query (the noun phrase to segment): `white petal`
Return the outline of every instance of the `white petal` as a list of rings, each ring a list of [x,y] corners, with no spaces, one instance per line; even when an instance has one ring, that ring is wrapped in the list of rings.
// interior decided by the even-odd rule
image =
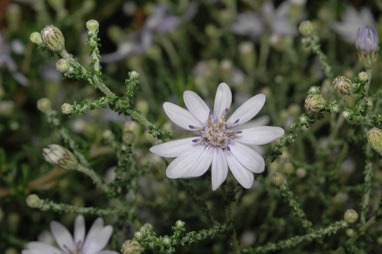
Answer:
[[[214,157],[212,163],[211,175],[212,181],[212,187],[213,191],[214,191],[224,182],[227,177],[228,173],[228,166],[225,153],[224,153],[222,149],[214,149]]]
[[[258,127],[251,128],[240,130],[243,132],[239,134],[238,134],[235,140],[240,142],[240,143],[252,145],[262,145],[267,144],[283,136],[285,132],[282,128],[278,127],[268,126],[260,126]]]
[[[236,179],[244,188],[248,189],[252,187],[253,186],[254,178],[253,173],[247,170],[236,158],[230,151],[226,151],[223,153],[225,153],[228,165],[232,173]]]
[[[102,250],[104,251],[97,252],[97,254],[120,254],[118,252],[114,251],[106,250]]]
[[[267,125],[270,121],[270,117],[266,115],[265,116],[261,116],[257,118],[256,119],[241,125],[235,127],[234,129],[237,130],[241,130],[249,128],[251,128],[259,126],[263,126]]]
[[[183,97],[185,104],[187,108],[195,118],[196,118],[203,124],[207,122],[210,111],[209,107],[208,106],[202,99],[199,95],[192,91],[185,91],[183,95]]]
[[[229,87],[226,83],[222,83],[218,86],[215,98],[214,107],[214,115],[215,119],[219,119],[224,111],[225,110],[230,108],[232,100],[232,95],[231,91]]]
[[[228,122],[233,123],[237,123],[240,125],[245,123],[252,119],[262,108],[265,102],[266,98],[264,94],[259,94],[255,96],[254,96],[246,101],[237,109],[236,109],[234,113],[229,117]]]
[[[188,138],[176,140],[156,145],[150,148],[150,152],[154,153],[160,156],[170,158],[177,157],[188,149],[195,144],[195,143],[191,141],[195,139],[198,137],[190,137],[192,138]]]
[[[196,144],[190,148],[190,150],[185,152],[178,157],[169,164],[166,170],[166,176],[171,179],[180,178],[187,174],[191,170],[194,163],[200,156],[203,152],[205,148],[205,146],[200,144]]]
[[[94,238],[94,235],[96,235],[98,231],[102,230],[104,225],[103,219],[100,217],[96,219],[92,225],[87,235],[84,243],[83,246],[85,246],[85,244],[90,244],[86,242],[92,241],[90,240]]]
[[[113,230],[112,226],[109,225],[96,232],[97,233],[92,234],[91,238],[88,237],[83,247],[83,254],[94,254],[102,250],[107,244],[112,234]]]
[[[264,153],[264,149],[260,146],[256,145],[249,145],[249,147],[255,150],[255,151],[261,155],[265,154]]]
[[[45,243],[39,242],[31,242],[27,244],[28,251],[31,252],[35,252],[47,254],[59,254],[62,252],[57,248],[52,246]]]
[[[238,142],[234,142],[229,146],[232,153],[241,164],[246,168],[251,171],[255,173],[259,173],[263,172],[265,167],[265,163],[263,157],[260,155],[254,150],[249,147]]]
[[[212,162],[212,160],[214,156],[214,149],[210,147],[208,147],[204,149],[204,150],[197,160],[195,160],[190,171],[189,171],[182,177],[187,177],[185,178],[192,177],[198,177],[204,174],[209,168]]]
[[[175,104],[168,102],[164,102],[163,107],[165,112],[172,122],[181,127],[187,130],[196,130],[191,126],[197,127],[201,127],[201,124],[190,112],[183,108]]]
[[[69,250],[74,250],[75,246],[74,245],[73,239],[69,231],[61,224],[55,221],[52,221],[50,225],[51,230],[54,238],[58,245],[62,250],[71,249]]]
[[[85,236],[85,221],[83,215],[78,215],[76,218],[74,226],[74,239],[75,243],[80,243],[82,247],[83,242],[84,244]]]

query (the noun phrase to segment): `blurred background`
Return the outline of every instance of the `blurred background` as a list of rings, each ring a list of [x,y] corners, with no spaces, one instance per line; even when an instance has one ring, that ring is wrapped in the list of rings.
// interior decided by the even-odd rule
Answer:
[[[44,97],[50,99],[53,109],[60,111],[61,104],[95,100],[101,93],[84,82],[64,78],[55,68],[56,59],[48,52],[40,50],[28,40],[31,33],[51,24],[60,28],[65,37],[66,49],[85,65],[89,65],[90,61],[85,22],[91,18],[99,21],[102,66],[106,84],[117,94],[122,95],[125,89],[124,82],[129,71],[134,70],[140,74],[141,83],[134,104],[150,121],[172,131],[174,137],[178,138],[185,134],[170,124],[161,107],[165,100],[182,105],[183,90],[194,90],[211,105],[219,82],[228,83],[233,91],[235,108],[253,95],[261,92],[267,95],[267,103],[261,113],[267,123],[286,128],[304,111],[303,104],[308,88],[319,85],[324,96],[330,93],[330,83],[320,67],[318,60],[302,45],[298,27],[301,21],[308,19],[314,24],[314,33],[320,38],[322,49],[326,54],[335,74],[354,78],[363,68],[354,45],[358,27],[375,24],[380,35],[382,1],[308,0],[272,1],[248,0],[160,0],[156,1],[94,0],[0,0],[0,252],[7,254],[19,253],[26,242],[43,238],[51,220],[57,220],[71,228],[75,215],[33,210],[25,205],[25,197],[33,192],[44,198],[75,205],[107,207],[108,201],[87,178],[77,173],[58,168],[53,168],[43,160],[41,149],[48,144],[61,142],[56,130],[51,128],[36,107],[37,100]],[[138,208],[140,218],[153,224],[159,233],[168,233],[176,219],[184,219],[189,230],[204,228],[197,207],[192,209],[183,202],[187,197],[184,191],[170,190],[176,184],[164,178],[165,161],[149,154],[148,149],[155,141],[141,126],[136,130],[134,146],[138,166],[151,169],[149,174],[139,180],[138,200],[148,203]],[[103,141],[102,133],[110,128],[116,136],[121,136],[122,125],[128,120],[107,109],[88,112],[85,116],[70,118],[62,115],[62,125],[70,131],[85,155],[99,174],[108,178],[116,164],[115,152]],[[270,193],[252,190],[245,194],[241,214],[250,219],[238,223],[240,244],[244,247],[279,239],[299,232],[296,225],[289,228],[275,226],[287,223],[288,218],[273,220],[268,224],[262,223],[262,216],[269,208],[269,204],[259,205],[251,209],[256,200],[268,200]],[[217,194],[210,192],[209,175],[192,183],[211,201],[211,207],[218,207]],[[199,253],[223,253],[225,241],[203,243]],[[296,145],[289,152],[312,162],[316,159],[309,150]],[[346,168],[351,171],[359,165],[359,150],[351,150]],[[313,222],[322,222],[320,214],[324,208],[319,204],[307,210]],[[117,225],[121,240],[132,236],[132,225]],[[381,60],[375,64],[372,90],[381,82]],[[328,221],[340,218],[343,213],[340,206],[327,214]],[[323,147],[329,129],[324,123],[318,130]],[[296,184],[297,192],[304,196],[307,187]],[[269,233],[265,236],[257,235],[256,230],[259,226]],[[283,217],[284,211],[280,208],[275,217]],[[351,179],[363,179],[360,172]],[[328,191],[328,199],[336,195]],[[370,247],[370,251],[377,251],[377,247]],[[88,215],[87,220],[91,221],[95,218]],[[304,202],[312,198],[303,196]],[[162,212],[158,217],[157,208]],[[298,177],[293,170],[292,175]]]

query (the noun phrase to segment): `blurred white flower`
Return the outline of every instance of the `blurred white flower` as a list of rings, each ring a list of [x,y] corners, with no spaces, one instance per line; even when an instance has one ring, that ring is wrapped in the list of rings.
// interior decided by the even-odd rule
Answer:
[[[142,28],[138,31],[129,35],[127,38],[121,40],[116,51],[112,53],[104,55],[101,60],[106,63],[118,61],[123,59],[131,55],[139,55],[144,53],[148,48],[154,44],[155,34],[162,34],[167,33],[175,29],[180,25],[181,21],[180,17],[170,14],[166,5],[164,4],[157,4],[153,12],[146,20]],[[191,2],[188,7],[184,14],[185,19],[191,19],[195,14],[197,6],[196,2]]]
[[[231,26],[231,30],[235,33],[241,35],[245,35],[250,37],[254,39],[258,37],[263,33],[264,29],[264,24],[257,14],[253,12],[247,11],[248,12],[244,12],[237,15],[237,19]]]
[[[162,104],[165,112],[172,122],[181,127],[194,133],[195,137],[187,138],[168,142],[151,147],[150,151],[163,157],[171,158],[176,157],[169,165],[165,171],[168,178],[188,178],[201,176],[207,171],[212,163],[212,189],[216,190],[226,179],[229,168],[239,183],[245,188],[251,188],[254,181],[253,173],[260,173],[264,171],[265,165],[263,157],[250,146],[267,144],[284,135],[284,130],[278,127],[260,126],[241,129],[240,127],[257,115],[265,103],[265,95],[261,94],[252,97],[237,109],[230,117],[226,119],[232,100],[231,90],[227,84],[221,83],[217,89],[213,112],[208,106],[197,94],[191,91],[185,91],[183,97],[187,110],[169,102]]]
[[[68,230],[60,223],[53,221],[50,226],[53,237],[59,248],[48,244],[44,242],[31,242],[27,244],[27,249],[22,251],[22,254],[69,254],[67,253],[76,254],[118,254],[118,252],[103,249],[107,244],[112,234],[113,228],[109,225],[104,227],[103,219],[99,218],[94,222],[85,238],[85,223],[84,218],[81,214],[76,217],[74,228],[74,239]]]
[[[12,51],[13,52],[17,54],[21,54],[24,53],[25,48],[21,42],[22,41],[16,40],[10,43],[9,44],[0,32],[0,70],[4,65],[16,81],[20,84],[24,86],[28,85],[29,82],[27,78],[17,70],[17,66],[11,55]]]
[[[333,30],[341,36],[346,42],[350,43],[354,43],[356,39],[357,35],[358,28],[363,27],[367,25],[375,25],[375,21],[371,12],[368,8],[362,8],[359,12],[353,7],[351,6],[346,9],[341,22],[333,22],[332,26]]]

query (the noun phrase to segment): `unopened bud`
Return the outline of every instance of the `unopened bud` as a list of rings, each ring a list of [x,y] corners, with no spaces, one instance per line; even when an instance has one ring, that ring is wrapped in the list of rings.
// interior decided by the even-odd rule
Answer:
[[[63,105],[62,103],[61,110],[63,114],[71,114],[73,111],[73,106],[71,104],[65,103]]]
[[[284,179],[283,175],[282,174],[278,172],[275,172],[271,174],[271,181],[274,185],[279,186],[283,183]]]
[[[312,34],[313,30],[314,30],[313,25],[310,21],[306,20],[307,21],[304,21],[300,24],[299,29],[300,33],[304,36],[310,36]]]
[[[183,229],[185,225],[185,222],[181,220],[177,220],[175,226],[179,229]]]
[[[26,204],[31,208],[39,208],[40,206],[40,199],[38,195],[34,194],[30,194],[30,196],[29,194],[26,200]]]
[[[370,25],[366,25],[365,27],[361,28],[358,29],[355,45],[358,51],[360,61],[366,66],[369,67],[377,60],[377,56],[379,48],[379,40],[378,33],[375,27]]]
[[[361,71],[358,75],[359,80],[362,82],[367,82],[369,78],[369,76],[367,72],[362,71],[362,73]]]
[[[351,80],[343,76],[339,76],[335,78],[333,82],[334,87],[338,93],[345,95],[350,94],[351,90],[351,86],[352,84]]]
[[[88,20],[86,23],[86,27],[89,32],[93,33],[98,32],[99,26],[99,22],[97,20],[91,19],[92,20]]]
[[[143,252],[143,248],[140,245],[136,240],[127,240],[122,244],[121,251],[122,254],[139,254]]]
[[[38,32],[35,32],[31,33],[30,37],[30,41],[35,44],[40,45],[44,42],[43,41],[40,33]]]
[[[107,140],[113,137],[113,133],[109,130],[105,130],[102,134],[102,138],[106,140]]]
[[[166,245],[170,245],[171,243],[171,241],[169,237],[168,236],[164,236],[163,239],[163,244]]]
[[[367,136],[368,141],[371,147],[377,152],[382,155],[382,130],[377,128],[372,128],[372,129],[368,131]]]
[[[55,52],[59,52],[63,50],[65,46],[65,40],[63,35],[61,31],[56,27],[52,25],[47,25],[49,26],[44,27],[41,32],[41,36],[43,41],[49,49]]]
[[[54,166],[58,166],[65,169],[74,169],[76,168],[78,163],[77,160],[73,154],[67,149],[59,145],[55,144],[52,144],[47,146],[47,147],[43,149],[43,155],[45,160],[49,163]]]
[[[353,223],[357,221],[358,219],[358,213],[353,209],[349,209],[345,211],[344,217],[345,221],[349,223]]]
[[[65,73],[69,70],[70,66],[70,61],[67,59],[61,58],[63,59],[59,59],[56,63],[56,68],[59,72],[64,73]]]
[[[350,119],[351,115],[351,112],[350,112],[346,110],[342,112],[342,116],[346,119]]]
[[[51,103],[49,99],[47,98],[42,98],[37,101],[37,106],[38,110],[39,110],[44,113],[49,113],[47,112],[51,111]]]
[[[305,100],[305,107],[308,111],[313,112],[318,112],[322,111],[325,107],[325,101],[322,95],[318,94],[311,94],[307,96]]]

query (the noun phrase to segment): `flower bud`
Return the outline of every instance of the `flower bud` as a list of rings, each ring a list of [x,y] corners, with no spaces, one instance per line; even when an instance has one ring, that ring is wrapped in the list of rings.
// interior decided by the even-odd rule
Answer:
[[[350,112],[346,110],[342,112],[342,117],[343,115],[344,119],[350,119],[351,117],[351,112]]]
[[[139,133],[139,129],[138,125],[134,122],[130,121],[132,122],[126,122],[123,129],[122,138],[123,142],[127,144],[132,144],[134,140],[136,135]]]
[[[171,240],[168,236],[164,236],[163,239],[163,244],[166,245],[170,245],[171,244]]]
[[[107,140],[113,137],[113,133],[109,130],[105,130],[102,134],[102,138],[106,140]]]
[[[312,34],[314,27],[313,29],[313,25],[309,20],[305,20],[307,21],[304,21],[300,24],[299,29],[300,33],[304,36],[310,36]]]
[[[86,22],[86,27],[89,32],[93,33],[98,32],[99,26],[99,22],[97,20],[91,19]]]
[[[372,129],[368,131],[367,135],[368,141],[371,147],[377,152],[382,155],[382,130],[377,128],[372,128]]]
[[[366,66],[370,66],[371,65],[376,61],[379,48],[379,39],[377,31],[375,27],[373,26],[367,25],[363,28],[359,28],[357,34],[355,45],[358,51],[360,61]]]
[[[321,94],[311,94],[307,96],[305,100],[305,107],[308,111],[313,112],[317,112],[322,111],[325,107],[325,101]]]
[[[358,77],[360,81],[365,83],[366,82],[368,81],[369,77],[368,73],[363,71],[359,73],[358,76]]]
[[[34,194],[30,194],[30,196],[29,194],[26,200],[26,204],[31,208],[39,208],[40,206],[40,199],[38,195]]]
[[[282,174],[278,172],[275,172],[271,174],[271,181],[274,185],[279,186],[283,183],[284,179],[283,175]]]
[[[353,223],[357,221],[358,219],[358,213],[353,209],[349,209],[345,211],[344,217],[345,221],[349,223]]]
[[[65,103],[63,105],[62,103],[61,110],[63,114],[71,114],[73,111],[73,106],[71,104]]]
[[[44,42],[43,41],[40,33],[38,32],[35,32],[31,33],[30,37],[30,41],[35,44],[40,45]]]
[[[185,225],[185,222],[181,220],[177,220],[175,225],[176,227],[176,228],[180,229],[184,229]]]
[[[143,236],[144,235],[140,232],[138,231],[134,233],[134,238],[138,239],[138,240],[142,238]]]
[[[350,94],[351,90],[351,84],[352,84],[351,80],[343,76],[339,76],[335,78],[333,82],[334,87],[338,93],[343,94],[343,95]]]
[[[44,113],[48,113],[51,109],[51,103],[49,99],[47,98],[42,98],[37,101],[37,106],[38,110],[39,110]]]
[[[77,160],[73,154],[67,149],[59,145],[55,144],[52,144],[47,146],[47,147],[43,149],[43,155],[45,160],[49,163],[54,166],[58,166],[65,169],[75,169],[78,163]]]
[[[298,168],[296,172],[297,176],[297,177],[302,178],[304,178],[306,175],[306,170],[302,168]]]
[[[59,52],[63,50],[65,46],[65,40],[63,35],[61,31],[56,27],[52,25],[47,25],[49,26],[44,27],[41,32],[41,36],[43,41],[49,49],[55,52]]]
[[[64,73],[65,73],[69,70],[70,66],[70,61],[67,59],[61,58],[63,59],[59,59],[56,63],[56,68],[59,72]]]
[[[126,240],[122,245],[121,250],[121,254],[139,254],[143,252],[143,248],[140,245],[136,240]]]

